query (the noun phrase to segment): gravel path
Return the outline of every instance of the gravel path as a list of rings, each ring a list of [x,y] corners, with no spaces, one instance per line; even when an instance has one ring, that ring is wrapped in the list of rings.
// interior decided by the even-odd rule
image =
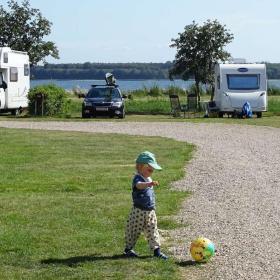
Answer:
[[[279,279],[280,265],[280,140],[280,129],[265,127],[212,124],[172,123],[88,122],[27,122],[1,121],[0,126],[4,127],[61,130],[82,131],[90,132],[119,133],[163,136],[193,143],[199,147],[192,161],[186,167],[186,177],[173,185],[177,188],[192,191],[193,195],[185,201],[178,218],[191,226],[172,231],[171,251],[179,259],[180,266],[185,279]],[[190,265],[188,247],[191,240],[198,236],[203,236],[213,240],[219,253],[207,264],[196,266]]]

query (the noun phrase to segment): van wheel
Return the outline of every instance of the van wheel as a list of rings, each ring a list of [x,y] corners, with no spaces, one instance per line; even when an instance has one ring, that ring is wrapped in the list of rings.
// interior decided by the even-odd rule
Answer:
[[[257,112],[257,118],[262,118],[262,112]]]

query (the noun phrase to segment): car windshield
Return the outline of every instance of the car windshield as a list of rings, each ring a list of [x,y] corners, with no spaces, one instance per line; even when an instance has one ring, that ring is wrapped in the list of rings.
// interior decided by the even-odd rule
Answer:
[[[248,90],[259,89],[260,85],[260,79],[258,74],[239,75],[237,74],[229,74],[228,76],[227,74],[228,89],[235,90]]]
[[[87,95],[88,98],[98,98],[113,99],[117,99],[121,98],[120,93],[117,89],[113,88],[91,88]]]

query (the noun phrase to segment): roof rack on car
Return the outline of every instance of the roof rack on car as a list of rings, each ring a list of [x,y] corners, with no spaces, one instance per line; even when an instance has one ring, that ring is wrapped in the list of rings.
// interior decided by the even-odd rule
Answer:
[[[114,88],[119,87],[119,85],[113,84],[108,84],[102,85],[94,84],[90,86],[95,87],[100,86],[105,87],[109,87],[107,86],[111,87],[110,86],[112,87],[116,87]]]
[[[95,84],[90,86],[95,87],[100,86],[107,87],[115,87],[115,88],[119,86],[116,84],[116,80],[113,74],[111,73],[107,73],[106,72],[105,77],[106,84],[101,85]]]

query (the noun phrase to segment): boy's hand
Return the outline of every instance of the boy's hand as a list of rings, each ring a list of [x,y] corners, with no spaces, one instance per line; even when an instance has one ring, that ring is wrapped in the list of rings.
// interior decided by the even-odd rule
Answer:
[[[150,181],[150,186],[158,186],[159,184],[159,182],[157,181],[152,181],[151,183]]]

